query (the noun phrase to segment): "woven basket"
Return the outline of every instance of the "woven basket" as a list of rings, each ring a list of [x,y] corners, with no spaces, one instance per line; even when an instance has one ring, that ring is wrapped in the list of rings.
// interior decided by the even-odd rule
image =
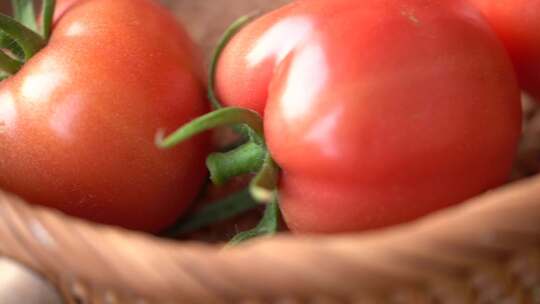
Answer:
[[[379,231],[355,235],[329,236],[293,236],[285,234],[274,238],[256,240],[240,247],[230,248],[193,241],[182,242],[163,240],[152,236],[94,224],[71,218],[54,211],[32,206],[9,194],[0,192],[0,253],[17,261],[41,274],[56,286],[67,303],[540,303],[540,177],[527,177],[539,170],[540,140],[540,114],[529,104],[526,108],[527,120],[520,158],[516,165],[516,182],[477,197],[459,206],[447,209],[411,223]],[[228,23],[236,17],[255,8],[276,6],[287,1],[221,0],[172,0],[165,3],[184,20],[196,38],[208,50]]]

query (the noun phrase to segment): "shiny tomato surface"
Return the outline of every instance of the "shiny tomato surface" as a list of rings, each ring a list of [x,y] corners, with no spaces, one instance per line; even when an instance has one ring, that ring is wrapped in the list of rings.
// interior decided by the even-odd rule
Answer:
[[[540,101],[540,0],[469,0],[480,9],[498,34],[511,56],[518,72],[518,76],[523,87]]]
[[[171,150],[159,150],[154,143],[155,134],[160,128],[168,132],[208,111],[199,58],[188,35],[169,13],[152,0],[83,0],[79,1],[59,1],[56,21],[50,42],[14,76],[0,83],[0,188],[16,193],[31,202],[57,208],[69,214],[104,223],[149,231],[157,231],[172,223],[186,208],[198,193],[205,179],[204,158],[209,147],[207,139],[203,137],[188,141]]]
[[[216,77],[219,96],[225,105],[248,107],[264,115],[265,133],[270,152],[283,171],[279,188],[281,208],[289,228],[297,232],[344,232],[375,228],[404,222],[457,203],[504,183],[508,178],[520,133],[521,118],[519,88],[510,60],[498,39],[479,12],[463,1],[399,0],[307,0],[296,2],[263,16],[246,27],[229,43],[220,60]]]

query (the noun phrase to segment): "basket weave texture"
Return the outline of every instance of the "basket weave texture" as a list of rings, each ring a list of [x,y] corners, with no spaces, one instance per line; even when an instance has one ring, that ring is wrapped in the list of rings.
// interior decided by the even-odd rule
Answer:
[[[329,236],[293,236],[284,234],[275,238],[258,240],[239,247],[224,249],[220,246],[193,241],[177,242],[159,239],[152,236],[94,224],[67,217],[57,212],[32,206],[9,194],[0,192],[0,253],[17,260],[43,275],[57,286],[68,303],[540,303],[540,177],[522,178],[539,171],[540,118],[534,106],[526,104],[527,121],[520,159],[517,163],[515,178],[521,180],[475,198],[459,206],[442,211],[411,223],[379,231],[355,235]],[[195,37],[208,51],[226,26],[236,17],[254,9],[275,7],[288,1],[252,0],[170,0],[165,2],[187,25]]]

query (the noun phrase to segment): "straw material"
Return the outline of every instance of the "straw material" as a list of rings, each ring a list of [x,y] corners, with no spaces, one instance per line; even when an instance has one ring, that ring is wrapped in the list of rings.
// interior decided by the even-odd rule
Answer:
[[[462,205],[445,210],[409,224],[375,232],[344,236],[293,236],[284,234],[275,238],[258,240],[236,248],[223,249],[220,245],[162,240],[152,236],[89,223],[65,216],[57,212],[29,205],[12,195],[0,192],[0,254],[13,258],[43,275],[56,285],[68,303],[371,303],[540,303],[540,177],[531,177],[482,195]],[[237,16],[261,6],[276,6],[287,1],[219,0],[179,1],[166,1],[189,26],[199,42],[208,47],[227,24]],[[539,172],[540,120],[534,107],[527,105],[528,122],[520,158],[516,166],[516,179]]]
[[[301,237],[285,236],[257,241],[237,248],[223,249],[217,246],[167,241],[136,233],[90,224],[39,208],[32,207],[9,195],[0,194],[0,252],[21,262],[42,273],[61,286],[66,296],[94,300],[119,298],[130,304],[135,298],[160,303],[215,303],[254,300],[267,302],[284,299],[350,301],[365,297],[393,302],[402,297],[420,297],[412,303],[438,297],[448,300],[458,296],[457,304],[471,300],[496,299],[537,296],[540,283],[540,176],[486,194],[458,207],[449,209],[410,224],[378,232],[347,236],[323,237]]]

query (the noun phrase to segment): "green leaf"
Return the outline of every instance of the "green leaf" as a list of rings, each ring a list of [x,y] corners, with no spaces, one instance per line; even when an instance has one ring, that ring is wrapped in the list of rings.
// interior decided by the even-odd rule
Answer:
[[[248,191],[244,190],[245,191],[238,192],[219,201],[212,203],[191,215],[187,218],[168,230],[164,235],[171,237],[175,237],[195,231],[215,223],[218,222],[233,218],[239,215],[257,207],[261,205],[254,201]]]
[[[259,223],[254,229],[237,234],[228,244],[228,246],[234,246],[254,238],[266,236],[271,236],[276,234],[279,228],[279,223],[280,213],[278,201],[274,201],[273,203],[267,205],[265,212],[262,219]]]
[[[33,0],[11,0],[14,13],[14,18],[28,28],[34,31],[37,31],[37,27],[35,13]]]

